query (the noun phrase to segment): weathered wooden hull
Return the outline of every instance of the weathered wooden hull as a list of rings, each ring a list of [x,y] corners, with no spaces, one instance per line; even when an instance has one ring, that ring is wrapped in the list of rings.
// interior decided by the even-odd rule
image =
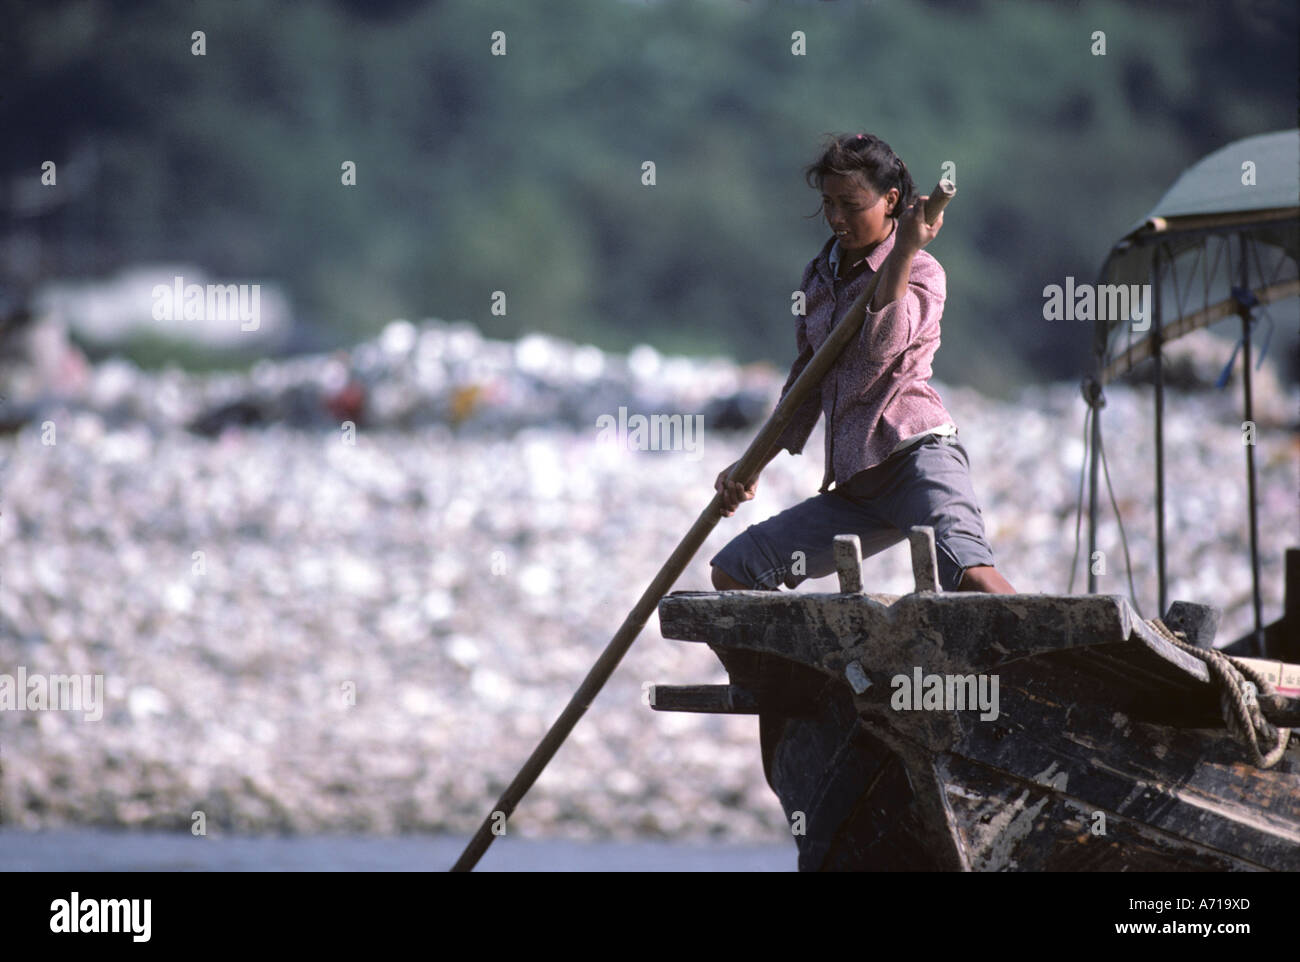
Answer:
[[[707,642],[728,669],[734,694],[726,702],[758,713],[765,772],[791,823],[801,870],[1287,870],[1300,870],[1300,752],[1294,742],[1275,767],[1258,769],[1222,721],[1217,694],[1202,663],[1154,634],[1119,596],[913,594],[897,600],[858,594],[819,595],[759,592],[683,593],[670,594],[660,605],[660,626],[666,637]],[[893,680],[920,667],[927,674],[997,676],[997,715],[958,708],[899,709]],[[1276,718],[1299,718],[1293,699]]]

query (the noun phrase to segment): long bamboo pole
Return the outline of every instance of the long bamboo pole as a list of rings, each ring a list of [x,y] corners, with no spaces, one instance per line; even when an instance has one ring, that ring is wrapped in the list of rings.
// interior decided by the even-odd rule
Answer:
[[[722,494],[716,493],[639,599],[562,712],[489,813],[451,870],[470,872],[498,834],[503,834],[506,821],[607,681],[644,626],[649,617],[715,527],[721,516]],[[811,394],[861,327],[885,265],[870,278],[866,289],[816,352],[734,468],[728,479],[752,484],[762,469],[766,456],[805,399]],[[924,212],[927,223],[933,224],[957,190],[948,180],[941,180],[926,202]]]

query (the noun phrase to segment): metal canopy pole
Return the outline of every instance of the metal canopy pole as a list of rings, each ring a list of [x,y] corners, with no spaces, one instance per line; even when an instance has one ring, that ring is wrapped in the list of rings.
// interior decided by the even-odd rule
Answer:
[[[1155,369],[1155,429],[1156,485],[1156,535],[1158,582],[1158,612],[1167,612],[1166,596],[1167,592],[1166,577],[1164,492],[1163,423],[1163,405],[1164,397],[1162,327],[1160,255],[1162,249],[1157,245],[1153,255],[1153,272],[1154,276],[1152,309],[1154,326],[1152,335]]]
[[[1088,555],[1087,566],[1088,573],[1087,592],[1094,595],[1097,591],[1097,576],[1093,562],[1097,549],[1098,491],[1098,473],[1100,457],[1100,412],[1104,402],[1100,377],[1087,381],[1084,391],[1086,400],[1089,405],[1091,419],[1090,428],[1089,498],[1088,545]]]
[[[1257,436],[1253,423],[1252,383],[1251,378],[1251,309],[1256,302],[1249,286],[1248,243],[1245,234],[1239,234],[1241,252],[1241,287],[1233,291],[1238,302],[1242,328],[1244,413],[1245,421],[1250,423],[1251,443],[1245,443],[1248,490],[1249,534],[1252,574],[1252,596],[1254,615],[1254,655],[1261,657],[1265,656],[1262,617],[1258,539],[1256,474],[1253,442]]]

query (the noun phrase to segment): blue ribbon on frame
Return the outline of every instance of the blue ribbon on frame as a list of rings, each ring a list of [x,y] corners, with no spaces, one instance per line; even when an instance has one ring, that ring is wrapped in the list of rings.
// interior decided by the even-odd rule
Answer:
[[[1216,388],[1221,389],[1225,387],[1229,378],[1239,350],[1244,346],[1244,334],[1238,338],[1227,363],[1215,383]],[[1241,306],[1248,310],[1258,305],[1259,302],[1253,291],[1247,288],[1233,286],[1231,290],[1232,297]],[[1255,367],[1258,370],[1266,356],[1274,325],[1271,317],[1267,317],[1268,327]],[[1256,319],[1253,314],[1249,316],[1249,324],[1253,327]]]

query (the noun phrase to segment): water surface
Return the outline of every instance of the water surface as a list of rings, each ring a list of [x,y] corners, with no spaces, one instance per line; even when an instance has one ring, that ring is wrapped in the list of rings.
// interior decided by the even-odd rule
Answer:
[[[443,836],[362,837],[350,836],[240,837],[196,837],[188,834],[80,829],[32,832],[0,829],[0,872],[31,871],[446,871],[454,862],[469,839]],[[794,844],[751,846],[654,841],[620,842],[587,842],[501,838],[496,840],[477,866],[479,871],[709,872],[795,871],[797,858]]]

